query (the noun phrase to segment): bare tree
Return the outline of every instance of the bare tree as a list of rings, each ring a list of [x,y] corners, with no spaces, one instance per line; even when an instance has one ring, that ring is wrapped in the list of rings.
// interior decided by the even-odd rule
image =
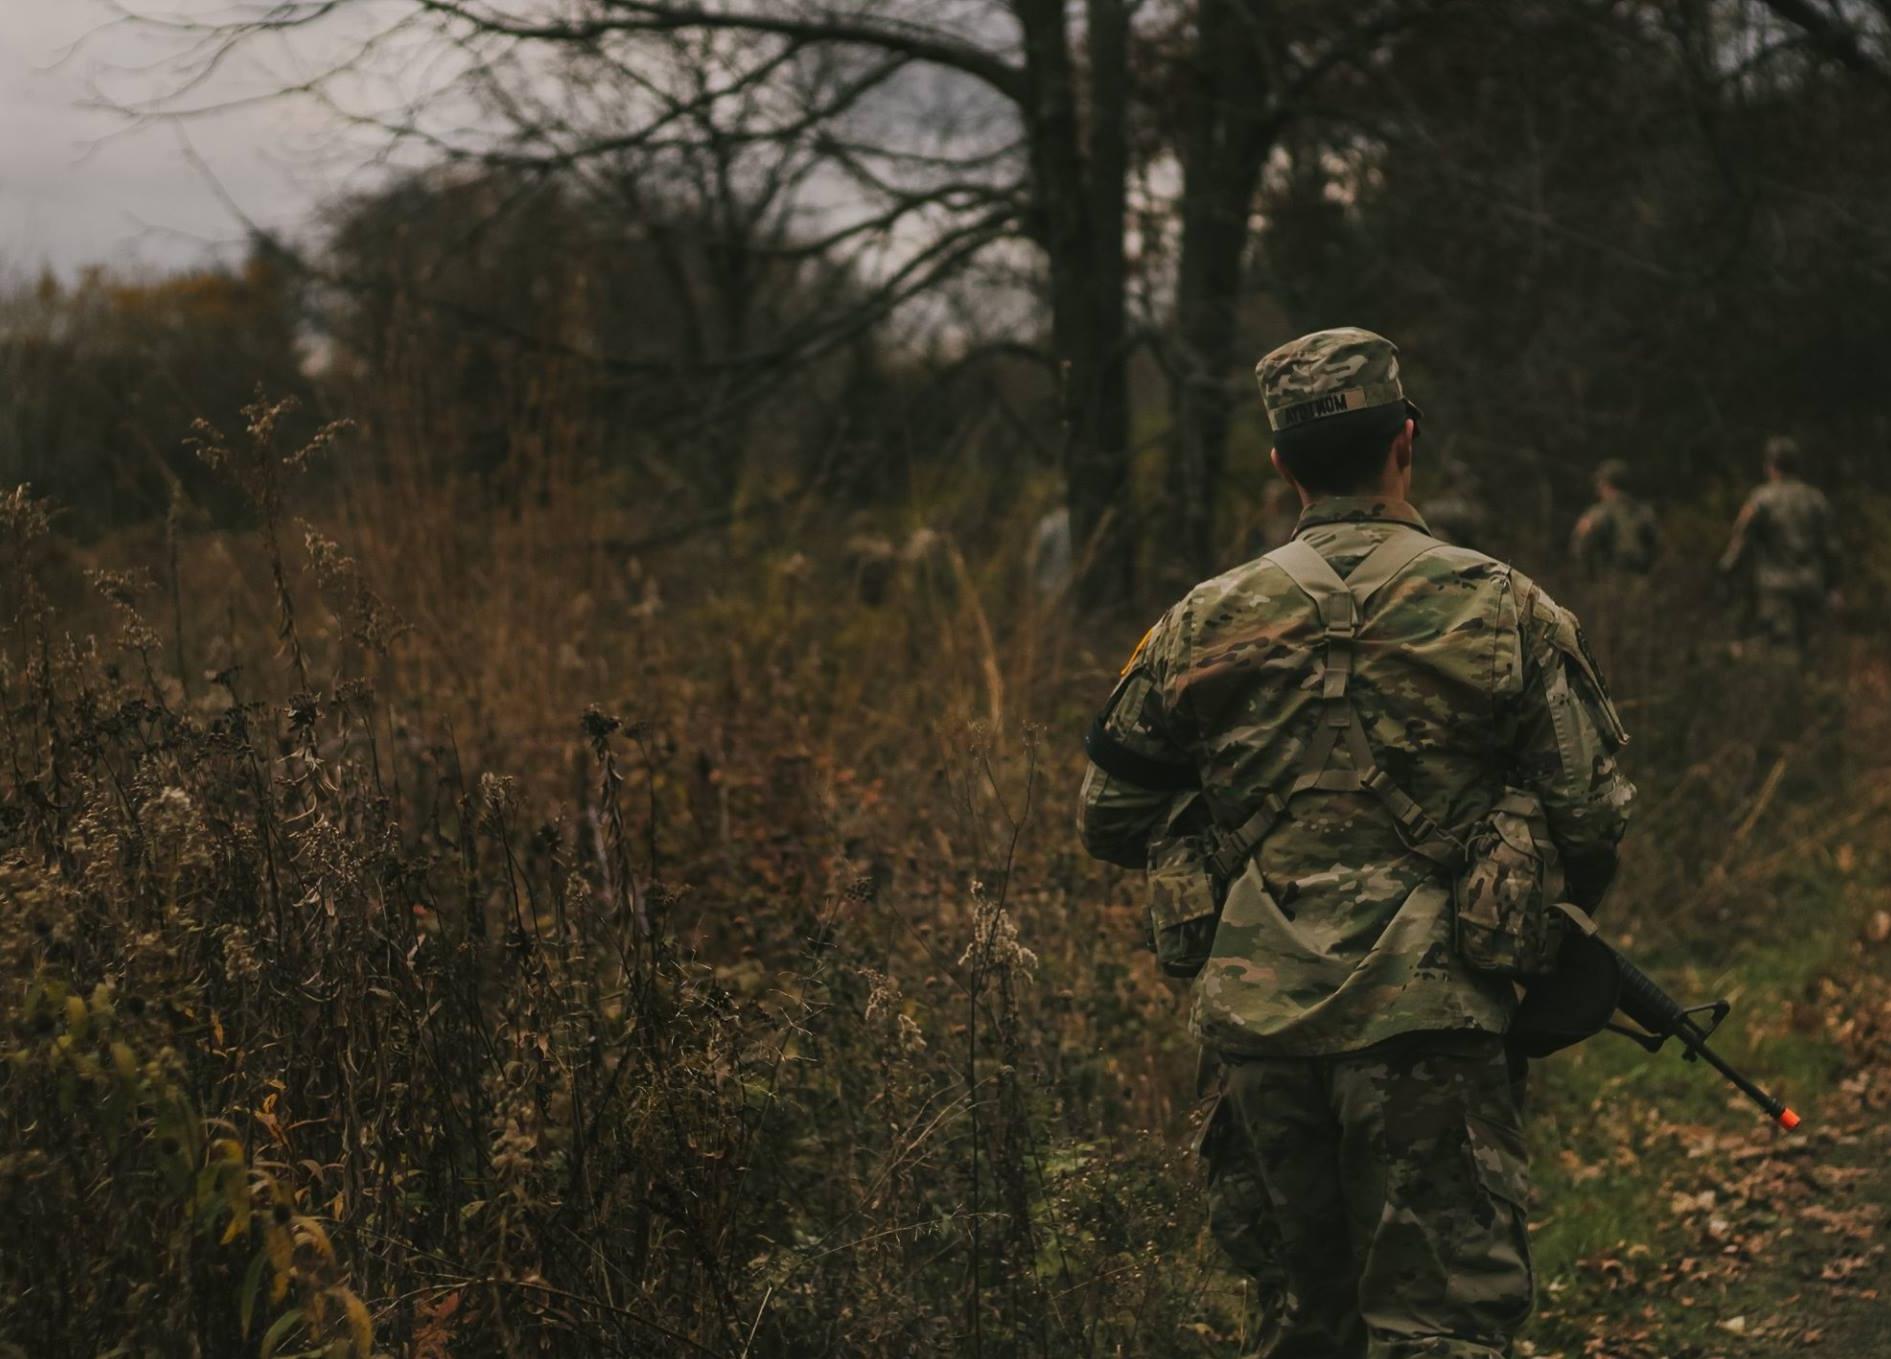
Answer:
[[[1891,4],[1884,0],[1776,0],[1760,0],[1766,8],[1800,34],[1817,53],[1881,87],[1891,89]]]
[[[1341,84],[1387,59],[1398,35],[1447,7],[1449,0],[1392,0],[1338,9],[1283,0],[1204,0],[1181,10],[1182,56],[1170,81],[1175,93],[1171,135],[1182,173],[1173,337],[1168,364],[1173,384],[1175,486],[1178,490],[1177,530],[1199,574],[1216,569],[1213,509],[1223,478],[1233,399],[1247,390],[1238,324],[1255,230],[1253,209],[1263,170],[1290,127],[1319,119]]]
[[[1039,258],[1051,317],[1044,340],[1059,378],[1065,467],[1076,533],[1093,544],[1092,598],[1116,597],[1130,582],[1130,555],[1122,547],[1128,434],[1125,216],[1132,0],[964,0],[928,6],[858,0],[843,4],[594,0],[532,8],[473,0],[245,1],[231,20],[170,23],[192,42],[171,69],[181,78],[143,111],[184,117],[240,48],[285,36],[319,50],[318,32],[374,24],[338,58],[294,83],[294,93],[325,100],[343,117],[442,156],[559,174],[606,176],[632,195],[662,166],[749,227],[763,214],[777,225],[764,251],[847,254],[874,285],[770,346],[743,346],[743,257],[731,256],[721,295],[730,401],[751,398],[981,259],[1025,243]],[[423,98],[374,112],[349,99],[378,61],[425,44],[452,55],[452,78]]]

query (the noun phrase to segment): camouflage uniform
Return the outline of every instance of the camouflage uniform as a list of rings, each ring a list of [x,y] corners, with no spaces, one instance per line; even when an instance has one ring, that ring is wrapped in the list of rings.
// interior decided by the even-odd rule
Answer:
[[[1755,488],[1741,509],[1719,568],[1723,575],[1743,578],[1749,588],[1755,626],[1768,642],[1787,649],[1802,649],[1824,611],[1829,593],[1838,586],[1839,554],[1832,507],[1823,493],[1793,475],[1782,475]]]
[[[1577,564],[1592,575],[1619,574],[1646,575],[1651,569],[1660,548],[1660,534],[1654,510],[1625,490],[1626,465],[1612,459],[1597,470],[1598,491],[1607,491],[1580,516],[1573,531],[1570,551]]]
[[[1204,1130],[1200,1150],[1207,1173],[1206,1195],[1211,1233],[1234,1265],[1254,1283],[1254,1294],[1248,1301],[1245,1328],[1258,1353],[1271,1354],[1279,1343],[1293,1297],[1292,1281],[1285,1268],[1286,1252],[1280,1236],[1280,1215],[1259,1173],[1259,1162],[1247,1152],[1235,1103],[1226,1096],[1227,1080],[1223,1075],[1222,1090]]]
[[[1333,778],[1300,791],[1229,884],[1208,962],[1195,986],[1192,1027],[1231,1067],[1207,1140],[1211,1175],[1236,1187],[1213,1202],[1213,1228],[1238,1261],[1271,1241],[1285,1307],[1261,1352],[1265,1356],[1502,1356],[1533,1299],[1524,1216],[1527,1181],[1519,1116],[1501,1041],[1515,1008],[1513,988],[1467,969],[1454,950],[1450,892],[1437,865],[1407,845],[1385,803]],[[1607,887],[1632,791],[1612,758],[1625,737],[1572,618],[1520,572],[1471,550],[1426,540],[1419,555],[1365,603],[1348,691],[1380,770],[1444,828],[1475,824],[1510,783],[1538,794],[1566,866],[1570,899],[1590,907]],[[1192,767],[1220,825],[1232,825],[1300,778],[1323,723],[1323,625],[1292,577],[1268,556],[1198,586],[1143,639],[1103,720],[1110,737],[1150,767]],[[1364,331],[1312,335],[1262,360],[1260,375],[1274,428],[1404,400],[1391,344]],[[1174,795],[1092,765],[1082,789],[1081,828],[1089,852],[1122,865],[1147,866],[1152,839],[1164,854]],[[1426,523],[1408,503],[1331,496],[1306,509],[1295,536],[1344,577],[1390,537],[1413,541]],[[1231,1210],[1245,1175],[1259,1180],[1272,1213],[1266,1225]]]

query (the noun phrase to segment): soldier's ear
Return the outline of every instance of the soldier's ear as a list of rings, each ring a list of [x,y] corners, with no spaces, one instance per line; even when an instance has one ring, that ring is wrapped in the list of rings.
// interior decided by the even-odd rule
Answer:
[[[1395,470],[1402,473],[1410,469],[1413,458],[1417,427],[1416,422],[1408,417],[1393,442],[1391,451]]]
[[[1269,458],[1274,469],[1279,476],[1298,492],[1300,488],[1279,453],[1277,448],[1270,448]]]

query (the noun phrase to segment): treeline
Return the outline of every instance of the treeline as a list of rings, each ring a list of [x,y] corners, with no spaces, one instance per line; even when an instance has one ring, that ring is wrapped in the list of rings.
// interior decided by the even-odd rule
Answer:
[[[197,421],[233,431],[259,392],[300,402],[284,437],[301,437],[329,419],[348,418],[367,434],[349,458],[353,472],[417,469],[482,488],[496,501],[532,492],[535,477],[578,474],[614,478],[654,524],[717,514],[748,498],[817,491],[848,503],[892,502],[909,493],[914,463],[957,454],[974,422],[983,429],[974,458],[1002,481],[1029,460],[1014,457],[1036,415],[1018,413],[992,437],[993,411],[1033,400],[1012,366],[954,375],[868,332],[819,362],[784,370],[758,399],[729,362],[730,353],[778,343],[837,291],[859,286],[825,262],[781,262],[746,273],[739,292],[716,271],[728,262],[698,226],[679,219],[626,221],[586,194],[508,174],[435,171],[335,207],[317,244],[304,252],[258,238],[243,263],[138,279],[98,268],[69,283],[49,275],[0,297],[0,467],[66,508],[68,529],[84,536],[181,512],[193,519],[241,513],[194,454]]]
[[[606,474],[653,523],[713,523],[783,497],[816,496],[845,510],[914,505],[973,540],[997,507],[1067,495],[1095,594],[1114,595],[1179,541],[1197,572],[1224,562],[1266,477],[1248,367],[1290,333],[1342,322],[1379,328],[1403,344],[1432,449],[1476,466],[1517,538],[1561,538],[1601,457],[1626,457],[1657,498],[1749,477],[1768,434],[1796,434],[1819,481],[1882,484],[1887,429],[1875,378],[1891,360],[1891,241],[1881,208],[1891,157],[1882,23],[1870,7],[1718,0],[1487,4],[1405,0],[1351,7],[1233,0],[991,2],[939,12],[884,4],[702,12],[669,4],[574,6],[569,18],[526,29],[485,8],[434,4],[415,19],[464,44],[491,113],[448,134],[425,99],[389,134],[437,146],[438,166],[341,204],[301,241],[257,239],[246,265],[145,281],[98,275],[14,289],[0,321],[0,460],[96,527],[159,514],[207,491],[182,439],[196,415],[225,422],[257,387],[305,396],[308,419],[353,416],[373,449],[517,497],[555,460]],[[259,27],[202,30],[206,50],[239,49]]]

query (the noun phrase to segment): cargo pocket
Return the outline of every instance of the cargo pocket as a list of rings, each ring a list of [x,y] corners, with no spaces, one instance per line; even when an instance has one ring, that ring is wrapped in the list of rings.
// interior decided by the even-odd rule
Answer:
[[[1540,802],[1531,793],[1510,789],[1472,834],[1465,870],[1454,886],[1454,915],[1457,952],[1471,968],[1506,978],[1531,977],[1553,971],[1561,944],[1561,921],[1553,908],[1563,889],[1560,857],[1551,838]]]
[[[1530,1181],[1521,1131],[1469,1114],[1466,1125],[1476,1181],[1484,1192],[1489,1211],[1485,1224],[1466,1230],[1458,1273],[1451,1286],[1459,1306],[1482,1325],[1508,1334],[1519,1328],[1533,1310],[1535,1282],[1527,1222]]]
[[[1210,956],[1220,915],[1221,892],[1198,844],[1186,837],[1153,841],[1150,847],[1146,888],[1153,946],[1160,968],[1172,977],[1191,978],[1200,972]]]
[[[1217,1157],[1226,1154],[1226,1139],[1233,1133],[1238,1136],[1234,1111],[1227,1095],[1223,1093],[1217,1095],[1201,1127],[1192,1140],[1192,1149],[1207,1165],[1211,1174]]]
[[[1572,672],[1570,685],[1552,686],[1551,705],[1559,736],[1563,735],[1564,705],[1577,701],[1573,686],[1581,686],[1591,710],[1600,718],[1600,734],[1610,754],[1619,751],[1630,739],[1604,679],[1573,612],[1559,609],[1551,633],[1551,642],[1568,662]]]
[[[1506,1130],[1484,1119],[1471,1115],[1465,1119],[1478,1179],[1487,1191],[1521,1209],[1527,1209],[1530,1189],[1527,1161],[1521,1132]]]
[[[1263,1183],[1256,1158],[1230,1099],[1224,1093],[1211,1111],[1196,1144],[1203,1160],[1210,1233],[1231,1263],[1275,1296],[1284,1289],[1276,1208]]]

